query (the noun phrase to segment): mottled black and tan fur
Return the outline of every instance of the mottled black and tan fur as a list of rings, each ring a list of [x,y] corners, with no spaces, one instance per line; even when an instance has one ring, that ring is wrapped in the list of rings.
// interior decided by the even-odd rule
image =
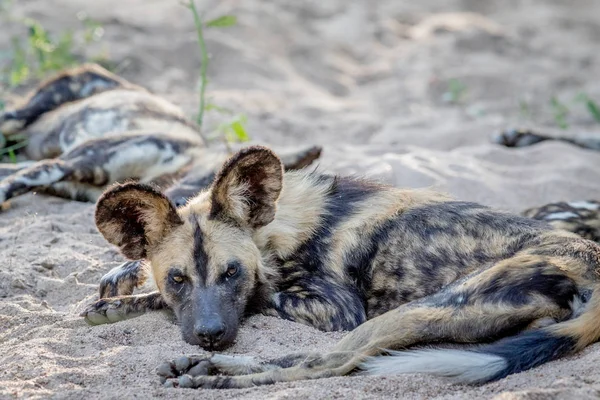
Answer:
[[[187,358],[183,369],[167,362],[158,371],[167,384],[185,387],[236,388],[290,381],[338,376],[360,371],[367,374],[422,372],[452,377],[463,382],[478,383],[499,379],[582,349],[600,338],[600,245],[539,221],[493,210],[477,204],[452,200],[436,192],[400,189],[363,180],[305,171],[284,172],[280,160],[267,148],[253,147],[240,151],[224,164],[211,187],[178,209],[163,194],[144,184],[130,183],[111,187],[97,203],[96,220],[100,232],[129,258],[147,260],[159,290],[146,298],[175,311],[186,341],[211,349],[223,349],[233,342],[243,315],[258,312],[288,319],[326,330],[352,330],[328,353],[291,355],[266,363],[249,358],[218,355]],[[115,314],[121,305],[139,302],[140,296],[100,300]],[[480,345],[450,349],[412,347],[442,342]],[[120,303],[111,309],[111,301]]]

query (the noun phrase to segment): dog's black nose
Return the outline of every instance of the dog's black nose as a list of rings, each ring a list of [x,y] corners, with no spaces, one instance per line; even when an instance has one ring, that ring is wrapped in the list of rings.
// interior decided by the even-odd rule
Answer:
[[[194,328],[194,334],[207,346],[211,347],[222,338],[225,332],[225,327],[222,321],[214,319],[210,319],[197,324]]]

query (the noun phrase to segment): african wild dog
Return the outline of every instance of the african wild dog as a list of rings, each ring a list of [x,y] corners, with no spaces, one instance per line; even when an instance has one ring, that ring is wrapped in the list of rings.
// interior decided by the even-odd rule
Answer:
[[[528,209],[522,212],[521,215],[535,219],[544,221],[557,228],[573,232],[584,238],[600,242],[600,202],[592,200],[584,201],[558,202]],[[102,278],[99,287],[99,297],[104,298],[131,295],[136,287],[140,286],[146,281],[148,272],[139,260],[127,262],[113,269]],[[540,134],[525,130],[519,130],[511,129],[494,136],[492,140],[496,143],[507,147],[516,148],[527,147],[542,142],[555,140],[573,144],[591,150],[600,150],[600,139],[597,135],[585,137],[554,137]],[[176,206],[182,205],[200,191],[209,187],[214,178],[216,165],[209,164],[209,168],[200,169],[198,165],[182,179],[165,192],[166,196],[173,201]],[[285,155],[282,159],[286,169],[299,169],[310,164],[313,160],[319,156],[320,148],[313,147],[302,152]],[[116,303],[105,303],[105,308],[102,313],[84,313],[90,323],[101,323],[118,321],[126,315],[132,317],[143,312],[143,308],[140,304],[135,312],[127,313],[126,307],[118,312],[105,313],[109,306],[114,306]],[[96,305],[94,311],[99,311]]]
[[[249,357],[213,356],[188,358],[180,371],[171,362],[159,367],[159,373],[168,384],[186,387],[233,388],[344,375],[362,368],[366,374],[420,372],[454,377],[461,382],[479,383],[498,379],[580,350],[600,338],[600,245],[536,220],[492,210],[477,204],[452,200],[441,194],[423,190],[404,190],[363,180],[305,171],[283,172],[281,162],[273,152],[260,146],[242,150],[226,162],[211,187],[177,210],[165,195],[146,185],[133,183],[112,186],[98,201],[95,218],[101,234],[131,259],[148,259],[159,291],[151,294],[100,300],[99,315],[112,303],[133,312],[142,303],[173,309],[180,321],[185,340],[213,349],[222,349],[234,340],[241,317],[249,312],[260,312],[300,322],[325,330],[353,329],[329,354],[295,354],[262,364]],[[458,349],[398,350],[438,342],[470,343],[489,342],[479,347]]]
[[[228,156],[226,151],[206,147],[197,127],[178,107],[140,87],[125,80],[94,64],[88,64],[65,70],[40,85],[21,106],[0,115],[0,132],[10,139],[17,134],[28,139],[24,152],[30,162],[0,164],[0,203],[33,190],[81,201],[96,201],[104,189],[114,182],[132,179],[171,187],[167,194],[177,204],[183,204],[203,187],[210,183],[216,172]],[[310,147],[283,155],[287,168],[300,168],[309,164],[320,156],[320,147]]]
[[[556,228],[567,230],[587,239],[600,242],[600,201],[587,201],[557,202],[525,210],[521,215],[535,219],[545,221]],[[148,271],[144,268],[140,260],[127,262],[113,269],[103,277],[100,283],[99,294],[100,299],[132,294],[135,288],[141,286],[146,280]],[[565,138],[559,138],[538,134],[530,131],[513,129],[502,132],[493,138],[493,142],[509,147],[525,147],[546,141],[556,140],[574,144],[578,146],[592,150],[600,150],[600,137],[596,136]],[[200,191],[209,187],[215,175],[214,171],[217,166],[209,164],[209,168],[197,166],[183,179],[165,192],[166,196],[173,201],[176,206],[182,205]],[[135,312],[128,312],[128,305],[124,304],[122,309],[118,310],[111,308],[116,306],[114,302],[103,302],[104,308],[94,305],[91,313],[84,312],[89,323],[95,323],[116,322],[125,317],[131,317],[152,309],[154,305],[150,303],[146,309],[143,303],[137,304]],[[286,155],[282,160],[287,170],[299,169],[310,164],[313,160],[319,156],[320,148],[311,148],[298,153]],[[107,313],[110,307],[111,311]]]

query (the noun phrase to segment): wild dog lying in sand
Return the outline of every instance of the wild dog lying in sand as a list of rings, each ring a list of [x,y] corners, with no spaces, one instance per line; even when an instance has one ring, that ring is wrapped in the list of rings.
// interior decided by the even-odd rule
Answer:
[[[284,172],[280,160],[273,152],[260,146],[241,150],[225,163],[211,187],[177,210],[161,192],[139,182],[114,185],[97,201],[96,223],[104,237],[130,259],[147,259],[160,291],[147,295],[127,296],[117,300],[134,311],[142,302],[173,309],[179,319],[183,334],[187,341],[220,350],[234,340],[241,317],[253,311],[297,321],[325,330],[353,330],[328,353],[302,353],[262,363],[250,357],[225,356],[187,357],[160,366],[158,372],[169,386],[212,388],[240,388],[290,381],[346,375],[356,371],[368,374],[427,373],[452,377],[461,382],[478,383],[492,381],[578,351],[600,338],[600,245],[569,232],[552,228],[548,223],[492,210],[474,203],[455,201],[437,193],[423,190],[405,190],[362,180],[306,171]],[[439,342],[486,343],[477,347],[405,349]]]
[[[226,157],[225,153],[207,151],[194,126],[177,107],[122,79],[96,66],[90,65],[67,71],[40,86],[24,106],[0,116],[0,130],[7,135],[22,133],[30,139],[25,153],[39,163],[6,164],[0,166],[0,175],[6,177],[0,183],[0,200],[5,200],[32,190],[41,191],[79,200],[94,201],[109,183],[128,178],[138,179],[142,182],[165,181],[185,176],[165,194],[176,204],[183,204],[186,200],[212,181],[214,170]],[[140,269],[141,261],[132,261],[114,270],[101,283],[101,297],[129,294],[144,277]],[[596,202],[579,202],[552,206],[539,216],[553,221],[569,219],[565,228],[585,233],[580,226],[573,228],[572,214],[577,213],[578,220],[588,219],[591,212],[598,209]],[[319,149],[314,148],[287,156],[285,166],[291,169],[302,167],[318,157]],[[112,316],[109,307],[102,317]],[[564,205],[575,211],[564,211]],[[575,143],[589,148],[587,143]],[[165,306],[157,299],[157,306]]]
[[[0,130],[8,139],[18,134],[28,139],[24,152],[31,161],[15,164],[0,164],[0,204],[16,196],[32,191],[42,192],[81,201],[96,201],[105,188],[112,183],[129,179],[168,186],[177,181],[166,194],[177,204],[183,204],[190,197],[212,181],[217,170],[228,157],[225,151],[207,149],[194,123],[176,106],[140,87],[130,83],[95,64],[89,64],[78,68],[68,69],[40,85],[19,108],[0,114]],[[282,155],[287,168],[300,168],[309,164],[320,156],[320,147],[312,147]]]
[[[520,215],[545,221],[556,228],[573,232],[584,238],[600,242],[600,202],[591,200],[587,201],[557,202],[525,210]],[[137,260],[127,262],[113,269],[102,278],[99,287],[99,298],[103,299],[130,295],[147,280],[149,271],[143,267],[143,261]],[[130,318],[165,305],[142,301],[141,297],[134,304],[120,301],[103,300],[92,305],[82,313],[90,324],[116,322],[125,318]],[[508,130],[492,138],[494,142],[509,147],[527,147],[543,141],[556,140],[574,144],[587,149],[596,150],[600,149],[600,137],[594,136],[589,137],[561,138],[538,134],[527,130]],[[210,166],[210,168],[199,168],[200,173],[191,174],[165,192],[166,196],[179,206],[202,190],[208,189],[215,175],[214,169],[219,166]],[[296,154],[287,155],[284,164],[287,169],[299,169],[318,157],[317,149],[312,148]]]

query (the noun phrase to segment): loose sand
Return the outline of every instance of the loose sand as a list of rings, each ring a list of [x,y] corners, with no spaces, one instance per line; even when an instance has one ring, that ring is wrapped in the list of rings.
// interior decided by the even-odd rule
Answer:
[[[488,136],[499,129],[519,125],[554,131],[549,99],[554,95],[569,103],[580,90],[600,100],[600,3],[592,0],[558,1],[427,0],[414,2],[392,0],[364,1],[330,0],[281,2],[250,0],[202,2],[211,17],[230,11],[240,17],[238,27],[207,32],[212,58],[210,95],[215,103],[246,112],[254,141],[282,147],[323,144],[322,169],[365,175],[404,187],[433,186],[465,199],[515,211],[553,201],[599,198],[600,154],[557,143],[546,143],[518,151],[490,145]],[[0,398],[180,398],[195,396],[214,399],[337,398],[407,398],[588,399],[600,397],[600,345],[591,346],[582,353],[482,387],[464,387],[426,376],[376,377],[348,377],[283,384],[247,390],[205,391],[163,389],[153,370],[162,360],[200,351],[182,341],[177,328],[160,312],[112,325],[90,327],[77,315],[82,306],[94,298],[100,277],[123,259],[95,230],[92,205],[31,194],[14,201],[11,209],[0,216]],[[198,61],[192,20],[186,9],[173,0],[106,0],[94,2],[79,0],[21,0],[13,8],[14,14],[37,18],[52,31],[79,26],[74,15],[82,10],[105,25],[105,41],[112,60],[122,61],[122,76],[147,86],[193,113]],[[344,333],[323,333],[305,326],[258,315],[245,322],[235,346],[228,351],[267,358],[302,350],[328,350]],[[582,107],[573,105],[569,133],[600,130]],[[450,104],[441,100],[451,78],[459,79],[467,88],[463,104]],[[2,26],[0,50],[8,49],[10,36],[22,32],[17,25]],[[96,53],[100,47],[92,46],[89,53]]]

